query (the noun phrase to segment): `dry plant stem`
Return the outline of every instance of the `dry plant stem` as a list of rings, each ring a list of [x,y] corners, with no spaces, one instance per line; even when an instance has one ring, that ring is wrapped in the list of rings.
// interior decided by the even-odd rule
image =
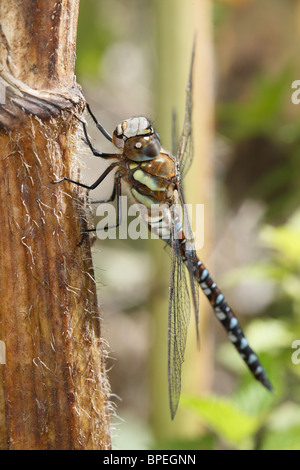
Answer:
[[[0,223],[0,340],[5,342],[7,364],[0,364],[0,449],[110,449],[110,441],[108,395],[109,389],[104,369],[103,344],[101,337],[96,293],[89,241],[82,247],[77,247],[84,224],[83,199],[77,188],[66,184],[52,186],[51,181],[61,175],[74,177],[77,165],[75,161],[78,123],[72,112],[81,113],[83,106],[83,99],[74,79],[75,40],[78,9],[78,0],[35,2],[28,0],[22,2],[8,0],[0,4],[0,47],[2,60],[0,78],[6,89],[6,103],[0,107],[0,123],[3,129],[0,135],[0,194],[1,200]],[[10,21],[16,22],[12,28]]]

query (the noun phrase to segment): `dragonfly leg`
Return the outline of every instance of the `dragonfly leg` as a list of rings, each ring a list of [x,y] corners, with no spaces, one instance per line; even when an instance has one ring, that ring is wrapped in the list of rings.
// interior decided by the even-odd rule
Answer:
[[[115,200],[116,196],[116,184],[115,182],[113,189],[113,191],[110,197],[105,199],[100,200],[96,200],[90,201],[90,204],[99,204],[111,202]]]
[[[119,166],[119,163],[115,162],[110,165],[92,185],[86,185],[77,181],[71,179],[67,177],[63,177],[58,180],[54,181],[51,181],[51,183],[55,184],[59,183],[63,181],[67,181],[77,185],[84,188],[91,190],[95,189],[105,178],[112,170],[118,166]]]
[[[88,145],[94,156],[100,157],[106,159],[114,158],[118,158],[121,156],[118,154],[113,154],[105,153],[100,151],[94,147],[88,134],[87,129],[86,122],[74,114],[75,117],[80,121],[83,126],[83,127],[85,138],[81,139]],[[108,140],[112,141],[111,137],[103,127],[98,123],[97,128],[98,126],[98,130],[101,126],[102,132]],[[94,120],[97,119],[92,114],[89,107],[88,108],[90,113]]]
[[[94,114],[92,112],[88,103],[86,103],[86,106],[89,113],[96,125],[96,126],[105,137],[111,142],[112,142],[112,137],[98,121]]]
[[[119,226],[121,222],[121,198],[120,200],[121,192],[121,179],[123,175],[122,174],[118,174],[115,179],[115,182],[113,191],[112,195],[108,199],[100,201],[93,201],[93,203],[99,203],[110,202],[117,198],[117,217],[116,224],[115,224],[111,226],[107,226],[98,228],[88,229],[83,232],[81,240],[78,246],[82,245],[86,236],[88,232],[94,232],[102,230],[106,231],[110,229],[119,227]]]
[[[121,155],[115,154],[104,153],[95,148],[91,141],[87,131],[86,123],[83,121],[81,121],[83,126],[84,136],[85,134],[85,139],[83,139],[87,144],[92,152],[94,156],[100,157],[106,159],[117,158]]]

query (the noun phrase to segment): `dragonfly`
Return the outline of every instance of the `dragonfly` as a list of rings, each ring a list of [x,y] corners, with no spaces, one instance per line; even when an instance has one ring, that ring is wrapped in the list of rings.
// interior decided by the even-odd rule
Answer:
[[[118,153],[104,153],[95,148],[89,137],[86,122],[81,119],[86,142],[94,156],[113,161],[92,185],[87,185],[64,176],[52,183],[67,181],[90,190],[95,189],[115,169],[113,190],[111,196],[105,200],[96,202],[108,202],[117,200],[117,219],[114,227],[120,226],[121,214],[120,198],[123,185],[127,185],[135,201],[144,208],[143,218],[150,231],[166,241],[171,250],[171,264],[169,290],[168,329],[168,376],[169,402],[171,418],[175,417],[181,395],[181,374],[185,351],[192,303],[195,316],[197,339],[199,344],[199,285],[209,302],[216,317],[226,331],[229,339],[244,361],[255,378],[271,392],[273,388],[257,355],[250,346],[234,313],[204,264],[197,255],[192,232],[185,206],[182,185],[182,180],[191,165],[193,154],[192,112],[193,76],[195,48],[194,43],[186,93],[185,116],[177,152],[170,153],[161,146],[159,135],[146,117],[140,116],[123,120],[115,129],[111,136],[99,122],[87,103],[87,110],[99,131],[118,149]],[[87,232],[95,231],[99,228],[91,228],[84,231],[80,244],[81,245]],[[173,209],[181,207],[182,211]]]

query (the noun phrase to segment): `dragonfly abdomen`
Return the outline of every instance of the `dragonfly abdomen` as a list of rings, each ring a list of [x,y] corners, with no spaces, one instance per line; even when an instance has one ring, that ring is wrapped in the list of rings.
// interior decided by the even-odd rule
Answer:
[[[235,347],[255,378],[263,384],[268,390],[274,390],[268,379],[266,372],[261,363],[258,357],[250,346],[245,336],[237,318],[228,304],[224,296],[210,275],[204,264],[199,259],[195,252],[186,252],[187,240],[183,238],[180,249],[183,259],[189,270],[193,272],[194,277],[211,304],[213,308],[215,315],[226,331],[229,339]]]

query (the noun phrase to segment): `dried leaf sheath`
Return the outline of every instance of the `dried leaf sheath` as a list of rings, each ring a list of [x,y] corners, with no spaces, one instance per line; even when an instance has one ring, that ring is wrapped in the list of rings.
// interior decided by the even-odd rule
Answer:
[[[101,444],[100,430],[107,426],[107,385],[103,370],[97,308],[95,297],[95,286],[89,274],[93,275],[89,248],[84,252],[77,246],[80,230],[80,208],[77,195],[67,188],[55,188],[50,183],[54,168],[58,171],[62,165],[61,154],[65,160],[65,172],[72,148],[70,144],[74,130],[74,118],[68,118],[60,128],[40,124],[34,119],[29,119],[25,134],[20,130],[6,137],[5,155],[0,158],[1,201],[5,201],[0,217],[2,230],[0,234],[1,318],[1,339],[5,341],[7,357],[3,379],[9,444],[21,448],[99,448]]]
[[[0,196],[1,200],[0,223],[0,339],[6,343],[6,365],[0,365],[0,444],[2,449],[109,449],[110,445],[108,394],[109,390],[105,373],[97,303],[89,243],[83,248],[77,248],[84,211],[76,189],[64,186],[56,187],[50,184],[57,174],[72,174],[76,167],[77,121],[71,111],[80,113],[83,107],[83,99],[74,81],[74,59],[78,0],[69,0],[62,4],[53,1],[43,2],[38,12],[31,8],[32,2],[10,2],[0,5],[0,21],[2,28],[0,42],[9,57],[1,71],[1,80],[8,84],[5,104],[0,108],[0,124],[7,128],[0,134]],[[19,18],[23,31],[6,28],[7,7],[11,7],[11,17]],[[54,43],[52,52],[41,47],[45,37],[53,35],[61,34],[60,41]],[[22,34],[30,41],[23,42],[28,49],[26,65],[26,54],[14,48]],[[69,49],[64,66],[60,63],[62,43],[68,40]],[[47,59],[53,52],[51,70],[46,68]],[[48,20],[51,16],[51,9],[56,11],[54,20],[48,26]],[[29,25],[43,24],[43,28],[30,30]]]

